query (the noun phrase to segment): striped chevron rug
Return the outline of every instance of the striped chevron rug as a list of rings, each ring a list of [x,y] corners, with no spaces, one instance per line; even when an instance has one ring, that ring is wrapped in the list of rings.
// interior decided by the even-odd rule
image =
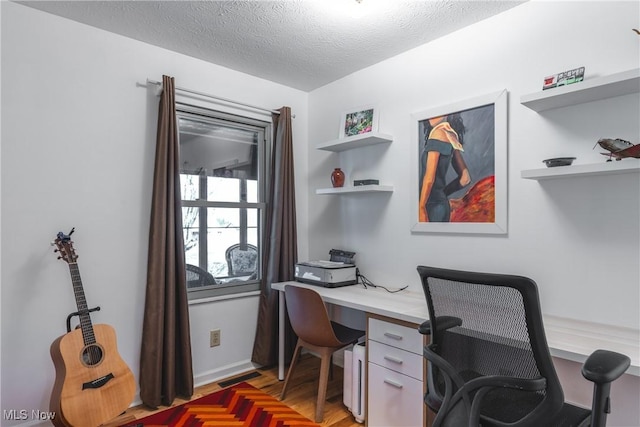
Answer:
[[[171,427],[186,426],[190,427],[203,426],[230,427],[319,427],[319,424],[313,422],[298,413],[281,402],[276,398],[246,383],[243,382],[189,402],[157,413],[124,425],[128,427]]]

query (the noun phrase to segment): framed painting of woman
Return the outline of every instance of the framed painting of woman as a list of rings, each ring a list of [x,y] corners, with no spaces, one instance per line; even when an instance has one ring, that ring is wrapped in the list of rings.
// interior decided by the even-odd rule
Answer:
[[[412,165],[411,232],[507,234],[507,90],[502,91],[433,108],[412,114]]]

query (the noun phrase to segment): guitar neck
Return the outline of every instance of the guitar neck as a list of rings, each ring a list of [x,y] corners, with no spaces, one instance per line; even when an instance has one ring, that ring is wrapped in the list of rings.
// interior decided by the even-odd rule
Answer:
[[[69,262],[69,268],[77,307],[79,315],[80,325],[82,332],[85,345],[95,344],[96,341],[88,307],[85,296],[79,270],[77,263],[73,262]]]

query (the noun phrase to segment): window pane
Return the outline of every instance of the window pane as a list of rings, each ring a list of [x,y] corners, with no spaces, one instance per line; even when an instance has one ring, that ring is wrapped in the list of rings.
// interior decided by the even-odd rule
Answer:
[[[183,117],[179,117],[179,123],[180,155],[182,164],[180,170],[184,173],[204,175],[217,182],[208,184],[207,200],[228,202],[247,201],[247,192],[246,181],[250,180],[256,182],[258,178],[258,142],[261,134],[256,130],[237,127],[227,122],[220,123]],[[256,191],[252,190],[253,201],[257,202]],[[197,187],[194,194],[200,194]],[[188,198],[182,198],[186,200],[195,200]]]
[[[238,242],[240,238],[240,210],[236,208],[207,208],[207,240],[208,248],[207,257],[209,270],[216,278],[225,279],[228,275],[228,270],[225,256],[225,252],[228,247]]]
[[[200,250],[199,239],[199,221],[198,208],[190,207],[182,207],[183,217],[183,236],[185,248],[185,260],[187,264],[199,266],[199,254]]]
[[[209,252],[208,250],[208,259],[209,271],[217,278],[222,280],[228,277],[229,273],[227,263],[225,256],[225,252],[227,248],[239,240],[239,228],[215,228],[209,227],[207,236]]]
[[[222,230],[233,228],[238,229],[240,225],[240,208],[209,208],[207,212],[208,227],[210,231],[213,229]],[[230,242],[230,244],[238,242],[236,237],[236,241]]]
[[[258,221],[259,210],[257,209],[247,209],[247,226],[254,229],[257,229]],[[253,243],[255,244],[249,237],[252,233],[251,231],[248,231],[248,241]],[[256,238],[257,240],[257,236],[256,234]]]
[[[181,196],[182,200],[195,200],[199,199],[200,187],[199,185],[200,177],[199,175],[190,174],[186,171],[180,174]]]
[[[246,201],[250,203],[255,203],[259,202],[258,195],[258,182],[255,180],[247,179],[246,182],[247,189],[246,194],[247,194]]]
[[[239,202],[240,200],[241,179],[222,177],[209,177],[207,180],[207,201],[232,202]]]
[[[223,282],[234,280],[245,280],[251,278],[255,279],[259,277],[258,264],[258,235],[257,218],[259,214],[258,209],[238,208],[208,208],[207,213],[208,223],[207,234],[208,256],[208,270],[217,278]],[[254,218],[253,225],[248,220],[244,230],[241,225],[243,216]],[[246,240],[245,245],[241,244],[243,233]],[[230,249],[229,258],[227,253]],[[234,262],[236,267],[234,272]]]
[[[221,113],[192,106],[182,106],[178,111],[181,167],[181,188],[183,204],[183,220],[187,274],[187,283],[190,299],[258,290],[260,276],[260,256],[261,234],[260,225],[264,220],[264,209],[260,207],[247,208],[247,204],[264,204],[265,175],[268,166],[264,156],[270,152],[270,123]]]

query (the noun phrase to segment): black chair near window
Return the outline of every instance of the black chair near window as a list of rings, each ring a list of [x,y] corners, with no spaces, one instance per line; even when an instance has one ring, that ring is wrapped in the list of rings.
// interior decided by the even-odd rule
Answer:
[[[193,288],[198,287],[215,285],[219,282],[207,271],[197,266],[186,264],[187,288]]]
[[[257,277],[258,252],[256,246],[249,244],[242,245],[238,243],[230,246],[226,249],[225,253],[228,269],[228,276],[232,277],[245,276],[249,276],[253,278]]]
[[[430,335],[430,342],[423,350],[428,363],[428,386],[424,401],[436,415],[432,427],[470,427],[579,426],[604,427],[610,408],[610,384],[622,375],[630,365],[630,359],[626,355],[604,350],[597,350],[588,357],[582,368],[582,375],[594,384],[592,409],[584,409],[564,402],[564,395],[552,361],[545,335],[537,287],[534,281],[526,277],[461,271],[419,266],[418,270],[426,298],[430,320],[422,324],[419,332]]]

